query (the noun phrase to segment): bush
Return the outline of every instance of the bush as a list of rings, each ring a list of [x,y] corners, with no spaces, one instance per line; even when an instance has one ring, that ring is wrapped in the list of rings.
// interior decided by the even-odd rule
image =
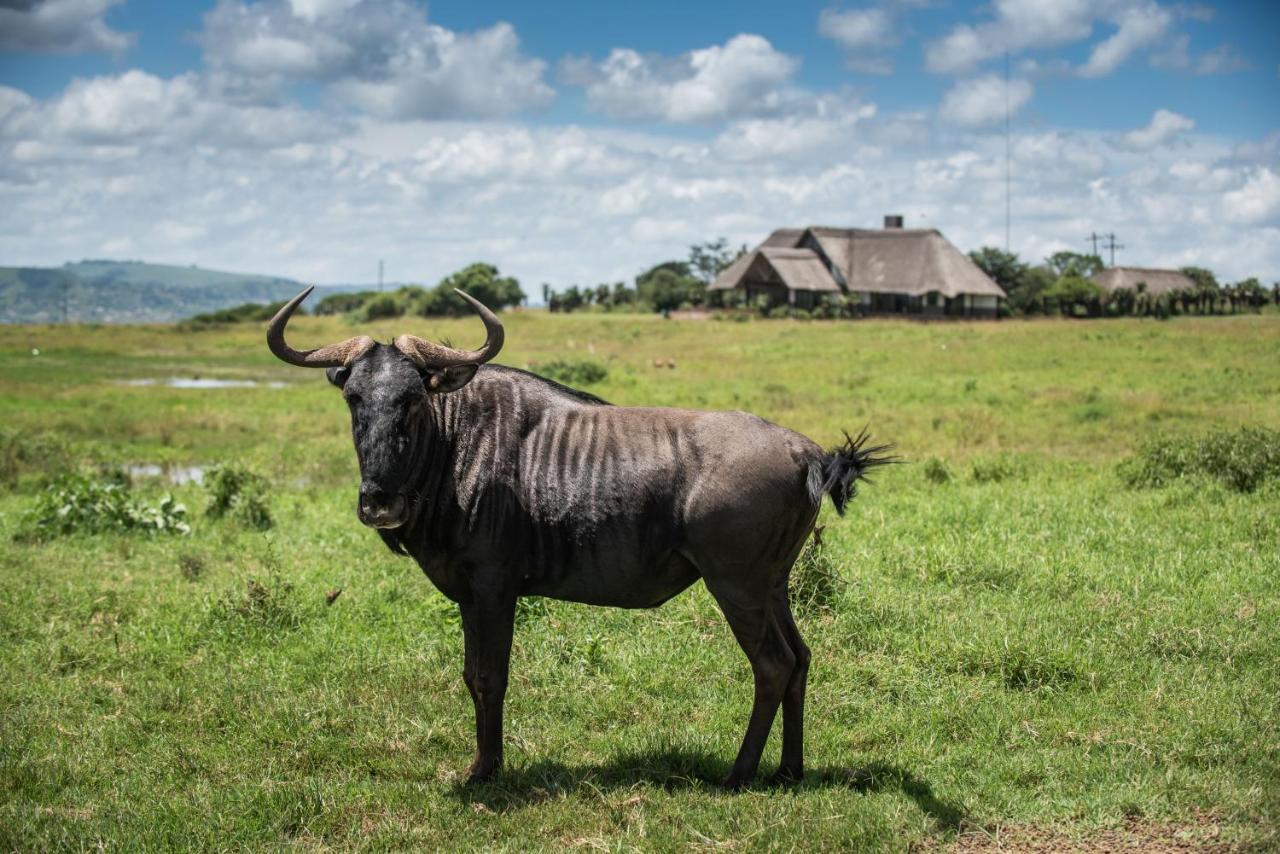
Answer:
[[[70,447],[62,438],[49,434],[28,435],[14,428],[0,428],[0,487],[13,489],[17,487],[21,478],[26,475],[39,475],[47,478],[61,476],[71,471],[74,461]]]
[[[971,475],[973,480],[980,483],[991,483],[1020,478],[1024,475],[1024,467],[1019,459],[1007,454],[1002,454],[991,458],[974,460],[971,465]]]
[[[837,572],[832,558],[823,543],[823,525],[814,529],[813,535],[804,547],[792,568],[789,581],[789,595],[794,610],[802,614],[809,614],[832,608],[845,581]]]
[[[149,506],[132,497],[127,479],[121,476],[100,480],[69,474],[57,480],[41,493],[35,506],[21,524],[15,538],[19,540],[42,541],[81,533],[90,534],[121,532],[148,534],[189,534],[190,528],[186,521],[186,509],[168,494],[164,495],[157,506]]]
[[[608,377],[608,369],[600,363],[592,360],[562,360],[558,359],[535,366],[536,372],[542,376],[567,385],[586,385],[601,382]]]
[[[930,482],[936,484],[943,484],[949,482],[953,479],[953,474],[945,461],[937,457],[931,457],[924,463],[923,470],[924,477]]]
[[[1246,427],[1238,430],[1219,430],[1196,437],[1160,437],[1145,444],[1137,454],[1119,465],[1119,474],[1130,487],[1162,488],[1178,479],[1201,477],[1216,479],[1237,492],[1251,492],[1268,479],[1280,476],[1280,431]]]
[[[211,610],[211,616],[214,621],[225,626],[244,625],[259,627],[277,631],[296,628],[301,624],[303,616],[292,583],[282,580],[273,570],[262,582],[253,577],[247,577],[244,590],[231,589],[215,602]]]
[[[257,530],[266,530],[272,527],[273,521],[267,502],[267,489],[265,479],[253,472],[243,468],[230,465],[212,467],[205,475],[203,483],[209,495],[209,502],[205,511],[207,517],[217,519],[229,517]]]
[[[270,320],[286,302],[284,300],[269,304],[249,302],[233,307],[195,315],[179,323],[179,328],[194,330],[204,329],[242,322],[260,322]]]

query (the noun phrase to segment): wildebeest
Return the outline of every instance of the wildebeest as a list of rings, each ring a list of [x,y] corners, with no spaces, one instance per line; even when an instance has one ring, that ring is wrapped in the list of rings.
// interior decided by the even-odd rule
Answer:
[[[867,470],[886,462],[885,446],[868,447],[865,432],[827,453],[806,437],[747,413],[620,407],[519,369],[489,364],[503,346],[502,322],[480,302],[458,291],[482,319],[488,335],[480,350],[462,351],[404,334],[387,345],[362,336],[310,351],[292,350],[283,337],[290,316],[311,291],[309,287],[281,308],[268,327],[270,352],[292,365],[322,368],[347,401],[361,476],[357,515],[395,551],[413,556],[434,585],[459,606],[465,645],[464,679],[475,705],[477,752],[467,779],[482,782],[499,770],[503,754],[502,718],[517,598],[535,596],[626,608],[655,608],[702,578],[753,667],[755,700],[740,751],[724,784],[735,789],[753,778],[779,705],[783,708],[783,741],[779,780],[798,780],[803,774],[803,711],[810,652],[797,629],[788,600],[788,575],[817,519],[823,494],[829,494],[841,515]]]

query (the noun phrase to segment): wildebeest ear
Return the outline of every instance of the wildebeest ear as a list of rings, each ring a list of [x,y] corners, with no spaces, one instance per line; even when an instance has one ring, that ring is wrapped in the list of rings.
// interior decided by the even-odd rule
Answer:
[[[478,368],[477,364],[451,366],[441,369],[428,368],[423,373],[424,385],[429,392],[438,393],[445,393],[455,391],[463,386],[472,379]]]
[[[326,369],[325,374],[328,380],[338,388],[342,388],[350,374],[350,369],[344,365],[339,367],[331,367]]]

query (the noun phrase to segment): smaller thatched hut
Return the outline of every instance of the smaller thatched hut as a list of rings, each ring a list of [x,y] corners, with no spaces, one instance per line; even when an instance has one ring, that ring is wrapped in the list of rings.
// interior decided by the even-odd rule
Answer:
[[[1177,291],[1192,291],[1196,289],[1196,283],[1183,273],[1177,270],[1135,267],[1109,267],[1092,276],[1092,281],[1109,294],[1120,289],[1126,289],[1155,296]],[[1139,289],[1140,283],[1146,286]]]

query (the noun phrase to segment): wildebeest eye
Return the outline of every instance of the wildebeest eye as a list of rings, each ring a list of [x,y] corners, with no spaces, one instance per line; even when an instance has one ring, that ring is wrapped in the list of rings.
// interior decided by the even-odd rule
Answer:
[[[344,365],[339,367],[329,367],[325,372],[327,378],[331,383],[341,389],[350,375],[350,369]]]

